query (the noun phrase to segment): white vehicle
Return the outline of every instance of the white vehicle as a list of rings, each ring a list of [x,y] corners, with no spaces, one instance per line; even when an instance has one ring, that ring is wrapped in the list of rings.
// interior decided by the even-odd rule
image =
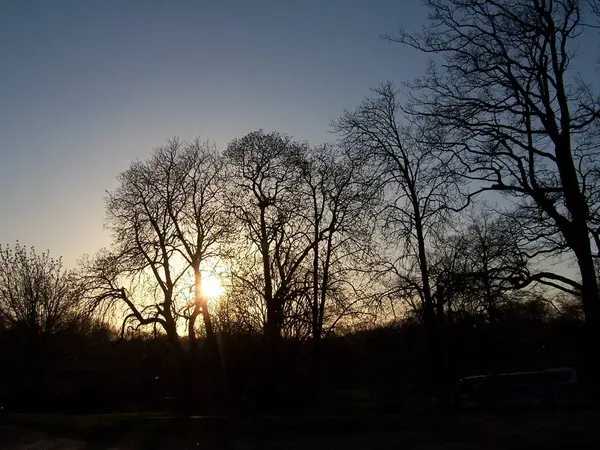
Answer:
[[[576,370],[570,367],[553,368],[540,371],[530,372],[507,373],[494,375],[479,375],[462,378],[458,384],[457,404],[463,408],[470,408],[482,406],[499,406],[556,405],[573,404],[576,400],[576,389],[578,381]]]

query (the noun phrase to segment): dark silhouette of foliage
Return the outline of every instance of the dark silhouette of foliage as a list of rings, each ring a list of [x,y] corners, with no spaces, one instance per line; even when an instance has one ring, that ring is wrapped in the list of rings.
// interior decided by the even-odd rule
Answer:
[[[581,281],[550,271],[533,272],[521,282],[521,287],[535,282],[560,286],[580,295],[588,327],[589,369],[598,374],[595,353],[600,341],[600,302],[594,260],[598,253],[596,214],[598,199],[598,122],[600,118],[600,100],[592,91],[591,85],[576,73],[576,43],[593,32],[588,26],[596,17],[589,11],[597,2],[529,0],[466,1],[458,0],[429,0],[424,3],[430,8],[429,22],[420,33],[412,34],[402,30],[388,38],[443,59],[441,64],[432,63],[423,77],[410,84],[412,101],[407,111],[426,119],[434,130],[443,129],[449,152],[466,167],[465,177],[474,182],[474,193],[494,191],[510,197],[518,205],[515,218],[520,227],[522,248],[532,258],[569,253],[577,260]]]
[[[54,259],[46,252],[38,254],[33,247],[29,248],[18,243],[13,247],[0,245],[0,322],[6,327],[12,329],[19,329],[31,335],[40,337],[57,333],[67,328],[76,320],[79,309],[80,291],[72,273],[63,269],[61,259]]]

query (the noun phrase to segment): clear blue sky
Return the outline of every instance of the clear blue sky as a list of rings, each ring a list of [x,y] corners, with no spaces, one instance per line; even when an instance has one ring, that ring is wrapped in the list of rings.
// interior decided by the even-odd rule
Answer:
[[[373,86],[387,79],[403,82],[421,74],[426,60],[408,49],[381,40],[379,34],[396,30],[400,25],[417,26],[426,16],[418,0],[172,1],[55,0],[51,1],[5,0],[0,3],[0,150],[0,242],[12,244],[16,240],[64,256],[67,266],[72,267],[83,253],[93,253],[110,240],[104,229],[104,191],[115,187],[115,176],[137,158],[145,158],[153,148],[175,135],[187,140],[197,136],[212,139],[221,145],[254,129],[277,130],[314,143],[331,140],[328,124],[346,108],[354,108]]]

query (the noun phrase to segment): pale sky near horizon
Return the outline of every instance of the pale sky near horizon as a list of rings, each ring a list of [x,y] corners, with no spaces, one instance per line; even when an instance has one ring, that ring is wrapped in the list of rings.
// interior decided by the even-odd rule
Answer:
[[[420,23],[426,15],[418,0],[241,1],[57,1],[5,0],[0,3],[0,155],[0,243],[13,244],[16,240],[64,258],[66,266],[73,268],[83,253],[93,253],[110,241],[104,229],[104,191],[116,186],[115,177],[137,158],[145,158],[151,150],[175,135],[188,141],[196,136],[215,141],[219,146],[254,129],[277,130],[314,144],[333,139],[328,126],[346,108],[354,108],[369,92],[369,88],[389,78],[399,82],[417,77],[425,66],[425,57],[380,39],[380,34]]]

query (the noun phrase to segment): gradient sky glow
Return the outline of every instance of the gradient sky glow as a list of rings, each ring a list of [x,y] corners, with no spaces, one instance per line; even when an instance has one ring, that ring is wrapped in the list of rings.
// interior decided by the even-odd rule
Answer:
[[[116,185],[115,178],[133,159],[146,157],[152,149],[175,135],[187,140],[198,136],[216,141],[219,146],[254,129],[278,130],[315,144],[334,138],[328,133],[330,120],[336,119],[344,108],[354,108],[368,93],[369,88],[389,78],[399,82],[419,76],[425,64],[425,57],[380,39],[379,34],[396,30],[400,25],[415,26],[427,16],[418,0],[174,1],[60,1],[7,0],[0,4],[0,153],[0,242],[12,244],[16,241],[64,256],[67,267],[73,267],[83,253],[93,253],[110,240],[104,229],[104,192]]]

